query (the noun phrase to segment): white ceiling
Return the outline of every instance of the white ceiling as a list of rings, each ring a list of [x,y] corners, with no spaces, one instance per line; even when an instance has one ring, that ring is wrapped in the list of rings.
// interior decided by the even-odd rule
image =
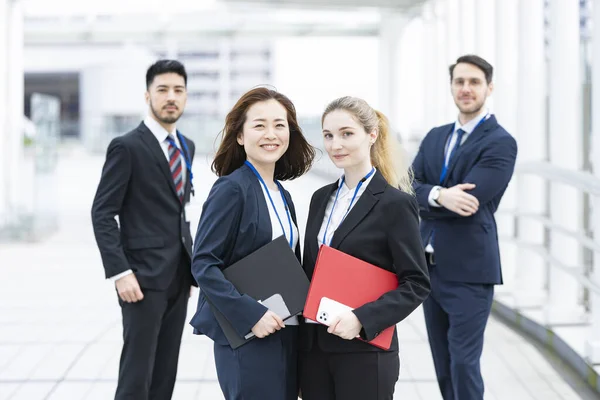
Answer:
[[[392,7],[399,12],[412,14],[418,11],[424,0],[262,0],[242,1],[234,0],[120,0],[23,0],[25,19],[25,44],[103,44],[123,42],[140,43],[175,40],[182,43],[214,37],[265,38],[288,36],[378,36],[382,16],[389,12],[389,8],[379,8],[375,6]],[[365,1],[369,1],[370,8],[364,6]]]
[[[379,8],[392,9],[404,12],[409,12],[421,6],[429,0],[219,0],[224,3],[237,4],[237,3],[252,4],[263,4],[273,6],[287,6],[317,8],[350,8],[373,7]]]

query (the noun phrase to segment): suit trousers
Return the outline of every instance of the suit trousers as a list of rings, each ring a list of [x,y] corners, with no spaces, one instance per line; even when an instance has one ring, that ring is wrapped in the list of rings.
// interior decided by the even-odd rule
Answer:
[[[299,366],[300,386],[303,400],[393,400],[394,389],[399,376],[399,355],[396,351],[388,352],[362,352],[344,353],[324,352],[316,342],[310,351],[299,353]]]
[[[182,262],[172,282],[165,291],[146,290],[142,288],[144,299],[136,303],[127,303],[119,300],[122,312],[124,345],[121,353],[118,383],[115,400],[166,400],[171,399],[176,378],[181,339],[185,321],[190,290],[189,265]],[[182,254],[182,259],[188,256]]]
[[[491,311],[494,289],[493,284],[480,284],[444,281],[440,278],[438,269],[443,267],[439,263],[429,268],[432,289],[430,295],[423,304],[427,330],[439,387],[444,400],[484,400],[484,384],[480,369],[480,359],[483,349],[485,328]]]
[[[297,352],[298,327],[290,325],[264,338],[256,338],[234,350],[228,345],[214,344],[214,354],[218,380],[226,400],[298,400]]]

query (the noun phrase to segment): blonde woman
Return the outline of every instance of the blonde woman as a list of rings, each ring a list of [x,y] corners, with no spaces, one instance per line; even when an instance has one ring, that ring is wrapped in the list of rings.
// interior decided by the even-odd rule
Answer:
[[[395,334],[389,352],[354,338],[359,337],[371,341],[383,330],[400,322],[413,312],[428,296],[430,289],[429,277],[419,232],[418,205],[412,193],[410,176],[407,169],[401,171],[393,166],[398,157],[393,152],[394,144],[386,117],[369,106],[363,99],[344,97],[330,103],[323,113],[322,122],[324,146],[332,162],[344,172],[339,180],[316,191],[311,201],[305,237],[303,265],[308,277],[312,278],[319,247],[325,244],[398,275],[399,288],[385,294],[381,298],[340,316],[329,327],[302,321],[299,338],[299,379],[303,400],[377,400],[392,399],[399,372],[398,340]]]

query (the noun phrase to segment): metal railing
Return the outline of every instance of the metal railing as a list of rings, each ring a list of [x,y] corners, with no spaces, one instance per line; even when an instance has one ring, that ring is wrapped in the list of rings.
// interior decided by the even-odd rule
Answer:
[[[594,269],[594,258],[600,254],[600,244],[599,237],[594,238],[592,232],[585,232],[583,223],[580,230],[569,229],[556,222],[546,213],[521,212],[516,209],[507,209],[500,207],[497,214],[500,219],[511,218],[514,222],[515,228],[511,234],[498,236],[501,242],[514,244],[517,249],[524,249],[541,258],[545,264],[544,277],[546,281],[541,294],[546,296],[546,300],[550,300],[553,295],[551,286],[547,284],[549,275],[554,270],[560,270],[579,284],[577,303],[582,306],[584,314],[579,325],[589,331],[593,330],[595,325],[594,318],[599,318],[600,314],[598,307],[600,303],[600,283],[597,278],[598,274]],[[557,184],[573,188],[582,194],[594,205],[594,200],[600,199],[600,179],[592,174],[587,172],[568,170],[546,162],[528,162],[516,165],[514,181],[521,179],[525,176],[529,176],[542,179],[545,183],[547,188]],[[588,257],[573,257],[574,261],[566,263],[556,257],[556,252],[552,253],[551,242],[547,238],[557,234],[576,243],[577,254],[583,254],[588,253]],[[546,233],[545,243],[533,243],[519,235],[519,226],[526,221],[530,223],[539,224]],[[550,330],[557,322],[560,326],[560,321],[536,321],[542,326]],[[579,354],[582,360],[590,364],[598,363],[587,354]],[[582,215],[589,218],[589,210],[585,208],[586,200],[578,199],[582,205]],[[521,260],[516,259],[516,270],[529,267],[521,264]],[[520,306],[517,300],[513,310],[519,314]],[[594,337],[593,333],[583,340]],[[551,190],[546,190],[547,195],[550,196]],[[592,211],[599,214],[599,208]],[[550,198],[550,202],[558,200]],[[575,348],[583,348],[578,346],[571,346]],[[500,296],[499,301],[504,301]],[[539,305],[544,306],[547,302]],[[596,269],[598,264],[596,259]]]
[[[517,165],[515,170],[516,178],[525,175],[533,175],[543,179],[548,182],[563,184],[577,189],[582,192],[595,197],[600,197],[600,179],[587,172],[574,171],[561,168],[546,162],[531,162]],[[508,241],[535,252],[547,262],[553,268],[558,268],[569,274],[587,289],[600,295],[600,283],[595,282],[583,273],[576,270],[583,270],[582,266],[568,266],[551,256],[547,245],[532,244],[521,241],[515,232],[512,236],[506,235],[500,237],[501,240]],[[600,253],[600,243],[584,233],[573,231],[553,222],[549,217],[538,214],[522,213],[515,210],[499,209],[498,215],[511,215],[517,223],[526,219],[535,221],[551,232],[558,232],[564,235],[575,239],[580,246],[594,252]]]

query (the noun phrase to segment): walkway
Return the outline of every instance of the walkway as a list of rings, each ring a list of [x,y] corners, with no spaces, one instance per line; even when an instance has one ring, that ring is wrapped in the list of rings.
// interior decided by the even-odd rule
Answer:
[[[121,342],[120,311],[111,284],[103,279],[103,270],[93,236],[90,220],[90,207],[104,158],[96,156],[91,157],[74,148],[62,155],[56,188],[60,210],[60,231],[40,243],[0,243],[0,262],[2,274],[0,281],[0,400],[74,400],[111,399],[114,393]],[[593,398],[575,391],[535,347],[496,319],[491,319],[486,336],[487,342],[483,359],[483,372],[486,379],[486,399],[493,400],[539,400]],[[440,400],[426,336],[422,313],[420,309],[399,325],[401,349],[401,375],[397,387],[397,398],[405,400]],[[203,337],[193,336],[189,327],[185,332],[174,400],[217,400],[222,398],[216,379],[211,342]],[[320,177],[309,175],[287,185],[295,199],[302,233],[310,197],[314,190],[325,183]],[[197,221],[202,203],[214,179],[205,161],[199,158],[194,172],[197,196],[192,206],[192,221]],[[190,312],[195,311],[195,295],[190,301]]]

